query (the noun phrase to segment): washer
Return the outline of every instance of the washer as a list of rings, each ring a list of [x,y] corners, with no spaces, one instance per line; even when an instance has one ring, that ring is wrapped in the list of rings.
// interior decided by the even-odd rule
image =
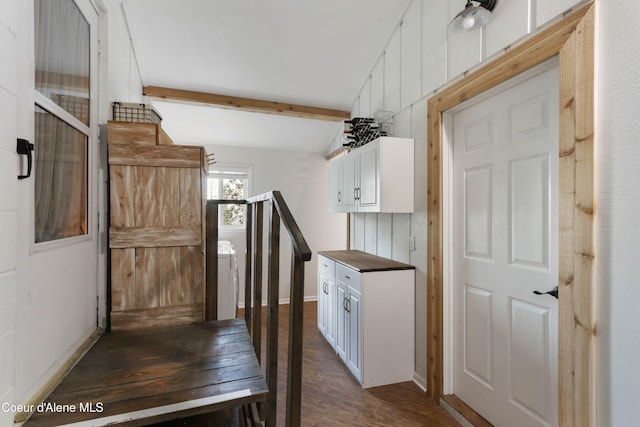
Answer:
[[[228,241],[218,241],[218,248],[218,320],[231,319],[236,317],[236,310],[238,299],[238,269],[236,257],[236,253],[232,244]]]

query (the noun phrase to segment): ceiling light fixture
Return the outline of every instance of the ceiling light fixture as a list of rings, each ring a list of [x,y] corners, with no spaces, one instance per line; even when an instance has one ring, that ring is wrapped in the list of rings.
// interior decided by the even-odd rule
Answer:
[[[494,8],[497,0],[483,0],[475,1],[468,0],[464,10],[456,15],[449,25],[449,31],[457,33],[461,33],[471,31],[487,24],[491,17],[491,12]]]

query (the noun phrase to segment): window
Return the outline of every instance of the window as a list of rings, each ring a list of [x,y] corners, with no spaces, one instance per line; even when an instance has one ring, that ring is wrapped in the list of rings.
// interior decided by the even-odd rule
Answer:
[[[207,199],[216,200],[243,200],[249,197],[249,186],[250,168],[242,166],[232,166],[216,165],[216,167],[211,169],[208,176],[207,195]],[[219,227],[224,228],[242,228],[245,226],[246,210],[246,205],[237,205],[221,205],[219,215]]]
[[[90,130],[90,27],[74,0],[35,0],[35,95],[34,118],[35,166],[34,170],[35,186],[35,244],[88,234],[88,153]]]

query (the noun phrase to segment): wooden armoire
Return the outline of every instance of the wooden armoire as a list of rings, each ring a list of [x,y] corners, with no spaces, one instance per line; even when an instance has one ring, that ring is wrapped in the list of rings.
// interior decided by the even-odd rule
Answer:
[[[158,124],[109,121],[107,126],[108,146],[110,210],[109,244],[111,255],[111,326],[113,330],[203,321],[205,294],[205,219],[207,157],[203,147],[175,145]]]

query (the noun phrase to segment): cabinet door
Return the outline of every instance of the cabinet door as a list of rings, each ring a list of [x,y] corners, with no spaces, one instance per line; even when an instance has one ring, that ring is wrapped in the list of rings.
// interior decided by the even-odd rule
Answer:
[[[329,181],[328,204],[329,212],[341,212],[342,192],[342,158],[331,160],[329,166]]]
[[[334,277],[326,276],[327,287],[326,285],[327,292],[325,300],[325,332],[324,336],[332,347],[335,348],[336,322],[337,311],[336,302],[336,286]]]
[[[341,359],[346,362],[347,360],[347,343],[349,330],[348,313],[345,309],[348,292],[348,287],[338,279],[336,281],[336,297],[335,301],[336,305],[336,326],[335,349]]]
[[[318,289],[317,293],[318,295],[317,318],[318,328],[323,335],[326,335],[326,284],[325,273],[319,268],[318,275]]]
[[[347,212],[353,212],[357,210],[356,191],[358,184],[358,157],[356,153],[352,152],[342,157],[342,211]]]
[[[362,297],[361,293],[352,288],[348,288],[348,297],[346,305],[346,309],[348,316],[348,326],[349,332],[347,346],[347,365],[356,378],[362,382],[361,368],[362,364],[362,322],[361,324]]]
[[[380,179],[378,159],[379,159],[379,145],[376,143],[371,143],[371,146],[363,148],[360,153],[358,203],[358,210],[363,211],[375,211],[379,206],[379,179]]]

